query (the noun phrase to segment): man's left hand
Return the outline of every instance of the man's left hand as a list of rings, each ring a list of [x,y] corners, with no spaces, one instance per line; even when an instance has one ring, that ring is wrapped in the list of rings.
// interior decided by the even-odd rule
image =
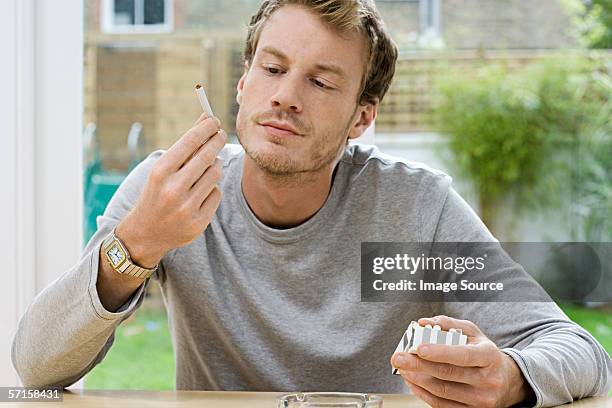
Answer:
[[[533,393],[513,359],[498,349],[496,345],[484,335],[472,321],[455,319],[447,316],[437,316],[432,318],[424,318],[417,321],[421,325],[439,325],[441,329],[447,331],[451,328],[461,329],[463,333],[468,336],[468,344],[464,346],[424,344],[419,346],[416,355],[405,352],[394,353],[391,360],[392,366],[397,368],[412,393],[433,407],[440,408],[471,407],[488,408],[509,407],[527,400]]]

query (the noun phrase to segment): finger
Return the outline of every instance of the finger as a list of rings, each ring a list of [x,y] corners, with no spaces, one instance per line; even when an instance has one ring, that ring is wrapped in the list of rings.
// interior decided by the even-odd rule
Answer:
[[[203,112],[194,123],[192,126],[193,127],[195,126],[204,120],[210,117],[209,116],[206,112]]]
[[[411,390],[413,394],[424,401],[432,407],[443,408],[464,408],[468,406],[465,404],[440,398],[432,394],[423,388],[415,384],[408,383]]]
[[[422,318],[418,320],[419,325],[424,325],[429,324],[433,326],[438,325],[442,328],[440,329],[447,331],[453,328],[456,329],[461,329],[462,333],[468,336],[476,337],[477,336],[484,335],[477,325],[472,322],[468,320],[462,320],[443,315],[439,315],[431,318]]]
[[[225,144],[227,140],[227,134],[222,130],[212,136],[189,160],[179,171],[178,173],[182,183],[191,187],[214,162],[218,154]]]
[[[220,128],[220,121],[216,118],[208,118],[186,132],[159,160],[163,160],[163,164],[167,171],[173,172],[179,169],[195,151],[197,151],[211,135],[215,134]]]
[[[488,367],[494,360],[496,350],[492,350],[488,347],[484,347],[479,344],[474,344],[462,346],[456,345],[420,344],[417,349],[417,355],[426,360],[433,362],[444,363],[464,367]]]
[[[424,389],[435,396],[443,399],[468,404],[474,399],[474,387],[464,384],[441,380],[423,373],[407,372],[400,372],[402,377],[406,380]]]
[[[394,354],[393,366],[397,368],[402,372],[417,372],[429,375],[438,379],[468,384],[474,384],[478,382],[479,376],[479,368],[467,367],[461,367],[444,363],[432,362],[411,354],[402,352]]]
[[[204,173],[193,186],[190,192],[190,196],[189,200],[191,201],[195,208],[201,209],[200,208],[205,200],[210,194],[220,180],[221,178],[221,162],[217,159]]]
[[[184,161],[180,168],[181,168],[196,154],[200,151],[203,145],[204,144],[208,141],[209,137],[204,137],[204,141],[202,145],[199,146],[197,150],[196,150],[190,155],[188,159]],[[200,115],[200,117],[193,123],[192,128],[196,127],[205,120],[209,118],[208,113],[204,113]]]
[[[185,166],[195,155],[199,153],[212,137],[214,137],[216,134],[223,133],[223,137],[224,135],[227,142],[227,135],[223,129],[221,129],[211,135],[207,138],[205,138],[204,144],[201,145],[196,151],[192,153],[189,157],[183,164],[181,168]]]
[[[222,197],[222,192],[217,185],[215,186],[209,195],[205,199],[202,204],[200,208],[200,215],[204,222],[208,224],[210,223],[216,211],[220,204]]]

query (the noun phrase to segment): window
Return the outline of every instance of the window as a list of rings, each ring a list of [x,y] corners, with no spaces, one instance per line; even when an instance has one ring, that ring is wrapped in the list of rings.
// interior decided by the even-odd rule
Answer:
[[[384,20],[386,25],[399,48],[400,52],[418,49],[440,49],[445,47],[442,30],[443,0],[376,0],[376,4]],[[452,8],[450,4],[446,4],[447,8]]]
[[[443,46],[441,32],[441,19],[440,0],[420,0],[419,5],[420,37],[420,45],[434,47],[438,48]]]
[[[139,33],[168,32],[172,30],[173,3],[172,0],[103,0],[102,5],[102,31],[109,33]]]

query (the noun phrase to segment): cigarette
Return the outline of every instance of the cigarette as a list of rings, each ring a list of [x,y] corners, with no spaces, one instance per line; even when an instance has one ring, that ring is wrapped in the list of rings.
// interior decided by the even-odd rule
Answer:
[[[207,98],[206,94],[202,85],[198,83],[195,87],[197,95],[201,105],[204,112],[208,114],[209,117],[213,117],[214,115],[211,108]]]

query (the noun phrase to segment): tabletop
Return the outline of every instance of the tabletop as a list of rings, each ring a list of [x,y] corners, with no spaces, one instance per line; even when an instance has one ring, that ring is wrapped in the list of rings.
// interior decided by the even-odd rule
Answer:
[[[63,402],[47,402],[42,405],[38,402],[20,402],[0,403],[0,407],[28,408],[29,407],[42,408],[60,407],[64,408],[81,407],[93,408],[104,407],[122,408],[151,407],[171,407],[184,408],[189,407],[208,408],[275,408],[276,397],[283,393],[259,392],[200,391],[145,391],[123,390],[66,390],[63,395]],[[377,394],[383,397],[383,408],[425,408],[429,406],[413,396],[393,394]],[[612,406],[612,398],[589,398],[570,404],[582,408],[603,408]]]

